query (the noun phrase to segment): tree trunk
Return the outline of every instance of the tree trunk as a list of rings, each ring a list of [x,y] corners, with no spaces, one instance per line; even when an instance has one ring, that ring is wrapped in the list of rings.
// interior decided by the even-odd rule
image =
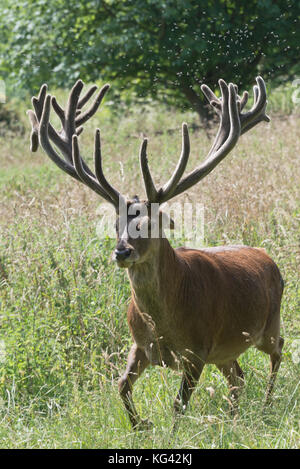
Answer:
[[[193,88],[188,87],[184,87],[183,90],[184,93],[191,105],[193,110],[198,114],[200,121],[201,125],[205,128],[209,128],[209,122],[212,118],[212,114],[208,104],[205,104],[204,100],[200,98],[200,96],[195,92]]]

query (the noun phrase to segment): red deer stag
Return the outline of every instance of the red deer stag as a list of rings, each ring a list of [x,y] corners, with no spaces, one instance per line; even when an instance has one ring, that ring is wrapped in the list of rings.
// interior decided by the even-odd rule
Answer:
[[[76,179],[84,183],[115,207],[117,215],[117,244],[113,255],[119,267],[127,268],[132,292],[131,301],[128,311],[128,323],[134,342],[129,355],[126,371],[119,381],[119,390],[133,427],[143,424],[136,411],[132,398],[133,384],[149,365],[162,365],[183,371],[181,386],[174,404],[175,412],[184,412],[205,364],[215,364],[228,380],[234,403],[243,384],[243,373],[237,361],[238,356],[252,345],[271,356],[271,374],[267,392],[268,401],[281,360],[281,352],[284,340],[280,335],[280,306],[283,289],[283,281],[277,266],[263,250],[245,246],[231,246],[201,249],[172,248],[165,236],[163,228],[163,212],[159,212],[159,217],[152,217],[151,204],[161,204],[189,189],[212,171],[233,148],[241,135],[260,122],[270,120],[265,113],[267,103],[265,85],[262,77],[257,77],[254,89],[254,104],[248,112],[242,112],[249,98],[246,91],[240,98],[236,85],[219,82],[222,97],[218,98],[205,84],[201,89],[221,119],[219,129],[206,159],[201,165],[184,177],[190,149],[187,125],[182,126],[182,152],[173,175],[163,187],[157,189],[150,172],[146,153],[147,139],[142,142],[140,153],[140,164],[148,200],[139,201],[138,196],[131,200],[126,199],[109,183],[103,173],[99,129],[95,135],[95,173],[90,169],[80,155],[78,136],[82,130],[82,126],[97,110],[109,86],[105,85],[98,93],[94,103],[84,112],[83,107],[96,90],[95,85],[80,98],[84,83],[79,80],[71,90],[65,111],[47,92],[47,85],[42,86],[38,97],[31,100],[35,111],[29,110],[28,114],[32,125],[31,150],[36,151],[39,143],[51,159],[63,170]],[[62,128],[58,133],[49,121],[51,103],[62,124]],[[158,237],[131,235],[133,231],[148,232],[154,225],[158,231]],[[121,217],[119,207],[123,204],[127,209],[125,219]]]

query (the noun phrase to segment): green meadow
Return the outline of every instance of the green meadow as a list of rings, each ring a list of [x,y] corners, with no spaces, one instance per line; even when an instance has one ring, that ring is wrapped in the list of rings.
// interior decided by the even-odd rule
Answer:
[[[291,90],[281,89],[271,92],[269,104],[270,124],[262,123],[243,136],[229,156],[206,178],[176,200],[201,202],[204,206],[204,246],[240,243],[264,248],[279,266],[285,281],[285,288],[282,306],[282,335],[285,339],[283,358],[275,388],[272,406],[264,410],[263,405],[269,370],[269,357],[251,348],[239,360],[245,373],[246,385],[241,397],[239,415],[231,419],[226,381],[214,366],[206,366],[185,415],[181,418],[177,432],[172,433],[173,417],[172,404],[180,384],[181,375],[163,368],[149,368],[135,385],[134,398],[138,411],[154,423],[152,430],[132,431],[118,394],[117,380],[125,368],[131,342],[125,313],[131,296],[127,274],[112,262],[111,255],[115,245],[113,239],[98,236],[96,229],[101,216],[101,199],[86,187],[59,170],[41,150],[33,154],[29,150],[29,124],[24,113],[31,101],[13,104],[21,126],[0,128],[0,186],[0,448],[296,448],[300,446],[300,337],[300,268],[300,122],[299,109],[291,104]],[[148,157],[155,180],[160,185],[168,180],[178,160],[181,144],[180,126],[184,120],[190,126],[191,154],[187,170],[192,170],[207,154],[217,129],[217,123],[208,133],[198,126],[198,117],[192,112],[181,113],[158,105],[131,108],[124,114],[114,114],[106,103],[86,127],[79,142],[87,162],[92,163],[94,128],[101,127],[104,172],[109,180],[124,194],[145,196],[137,157],[143,135],[149,138]],[[186,239],[171,241],[174,246],[185,245]],[[62,101],[66,93],[59,91]]]

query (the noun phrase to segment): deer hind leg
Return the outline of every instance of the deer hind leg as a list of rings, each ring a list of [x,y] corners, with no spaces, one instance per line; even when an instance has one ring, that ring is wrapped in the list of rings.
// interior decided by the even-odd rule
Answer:
[[[241,368],[236,360],[230,363],[219,365],[217,365],[219,369],[226,378],[228,382],[230,394],[231,406],[231,411],[232,415],[236,415],[238,408],[238,399],[242,389],[244,385],[244,374]]]
[[[265,404],[269,404],[277,375],[280,365],[282,358],[282,351],[284,340],[280,335],[272,348],[269,344],[272,343],[272,337],[268,342],[263,349],[260,345],[260,350],[264,351],[270,355],[270,376],[268,385],[266,393]]]
[[[279,367],[281,362],[282,356],[282,351],[284,340],[280,335],[280,318],[279,313],[272,316],[270,321],[267,325],[260,343],[256,346],[259,350],[264,352],[270,356],[270,375],[269,382],[267,388],[265,401],[265,405],[269,404],[274,385]]]
[[[133,428],[140,426],[148,422],[142,420],[138,415],[132,399],[132,393],[133,385],[140,376],[145,369],[150,364],[146,356],[142,350],[138,348],[136,344],[134,344],[131,349],[128,357],[126,370],[124,374],[119,380],[119,392],[124,404]]]

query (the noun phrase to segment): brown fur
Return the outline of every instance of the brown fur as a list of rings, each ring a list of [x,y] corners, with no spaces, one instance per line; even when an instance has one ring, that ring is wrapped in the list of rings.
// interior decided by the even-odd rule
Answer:
[[[128,312],[128,321],[131,333],[135,343],[131,351],[126,372],[120,381],[120,391],[134,426],[141,423],[132,402],[131,394],[133,382],[149,364],[166,366],[183,370],[183,382],[175,403],[175,410],[184,410],[205,363],[213,363],[223,372],[233,389],[233,397],[237,397],[237,383],[242,384],[243,374],[236,360],[249,346],[253,345],[271,356],[272,374],[268,392],[269,397],[280,361],[283,340],[280,336],[280,305],[283,289],[283,282],[278,267],[264,251],[260,249],[242,246],[211,248],[199,250],[183,248],[173,249],[166,238],[152,240],[151,256],[143,262],[134,264],[127,269],[132,289],[132,297]]]

